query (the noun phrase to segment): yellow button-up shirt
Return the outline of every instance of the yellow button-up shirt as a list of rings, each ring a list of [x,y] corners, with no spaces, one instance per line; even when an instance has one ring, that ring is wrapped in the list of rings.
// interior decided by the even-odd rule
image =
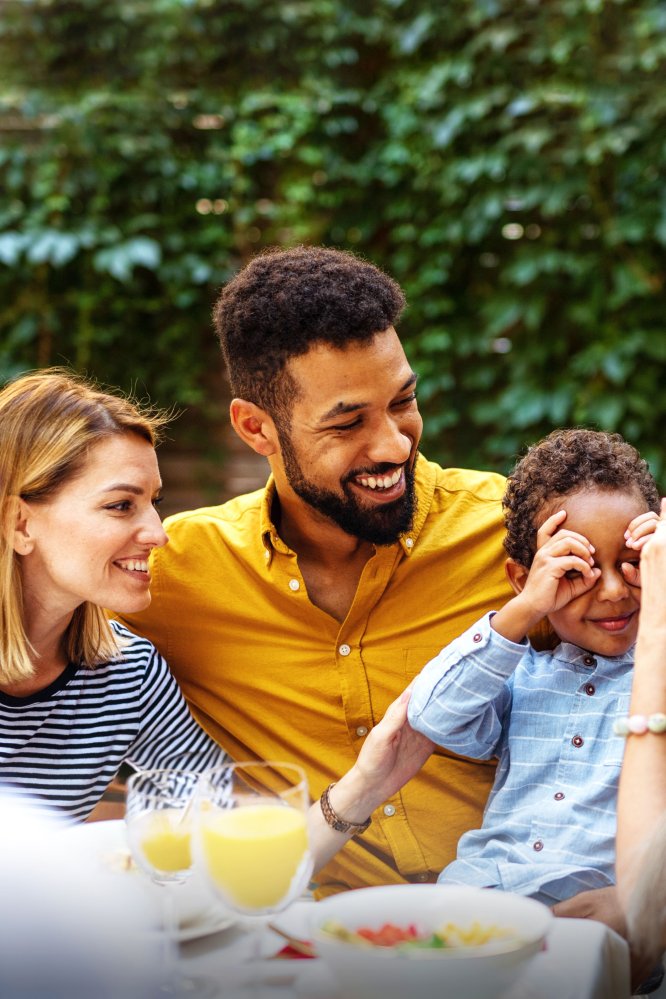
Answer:
[[[417,509],[412,530],[392,546],[378,547],[365,566],[351,608],[342,624],[310,602],[296,555],[279,537],[270,517],[274,485],[214,507],[178,514],[165,521],[170,543],[152,554],[152,602],[147,612],[122,618],[131,628],[150,637],[166,658],[200,724],[237,760],[260,758],[300,762],[306,769],[313,799],[352,766],[367,732],[425,663],[485,612],[501,606],[511,594],[505,579],[501,503],[505,480],[497,474],[441,468],[419,456],[416,469]],[[479,825],[495,767],[437,749],[418,775],[376,813],[367,832],[355,838],[318,874],[319,894],[365,885],[432,880],[455,855],[459,835]]]

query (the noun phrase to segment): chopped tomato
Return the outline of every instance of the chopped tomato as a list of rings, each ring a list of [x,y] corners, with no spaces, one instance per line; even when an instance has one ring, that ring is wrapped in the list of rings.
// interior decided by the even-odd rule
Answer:
[[[391,923],[385,923],[378,929],[374,929],[366,927],[359,928],[355,931],[360,937],[377,946],[383,946],[390,947],[400,943],[413,941],[419,938],[419,932],[414,924],[410,924],[406,927],[400,927]]]

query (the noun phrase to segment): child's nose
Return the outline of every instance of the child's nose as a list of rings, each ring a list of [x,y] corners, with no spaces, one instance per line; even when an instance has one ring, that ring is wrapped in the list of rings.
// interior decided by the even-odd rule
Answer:
[[[624,599],[629,591],[629,586],[620,571],[614,569],[612,570],[603,571],[597,585],[597,592],[599,599],[613,601]]]

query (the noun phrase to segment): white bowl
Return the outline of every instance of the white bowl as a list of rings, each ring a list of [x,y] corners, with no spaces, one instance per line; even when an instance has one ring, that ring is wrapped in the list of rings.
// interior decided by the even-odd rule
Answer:
[[[342,987],[343,994],[359,999],[431,999],[437,997],[456,999],[497,999],[519,976],[527,963],[541,950],[552,919],[551,910],[537,901],[497,890],[445,885],[403,885],[374,887],[346,892],[326,899],[314,905],[310,918],[310,931],[318,952],[329,965]],[[493,926],[510,932],[510,936],[479,946],[444,949],[403,949],[360,945],[338,939],[320,928],[330,919],[353,931],[365,926],[378,929],[386,922],[404,927],[413,922],[423,933],[436,930],[449,922],[466,929],[476,921],[484,927]]]

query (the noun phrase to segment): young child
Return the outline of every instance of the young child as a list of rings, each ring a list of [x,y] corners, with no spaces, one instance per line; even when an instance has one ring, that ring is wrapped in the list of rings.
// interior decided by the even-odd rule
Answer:
[[[508,578],[516,594],[502,609],[481,619],[431,661],[416,679],[409,702],[410,725],[444,748],[478,759],[500,758],[481,828],[464,834],[459,843],[457,857],[441,874],[439,880],[502,889],[532,896],[551,906],[582,892],[614,885],[616,798],[624,741],[613,732],[613,722],[628,712],[640,596],[636,571],[642,547],[657,525],[658,490],[645,461],[619,435],[580,429],[558,430],[531,448],[510,475],[504,500]],[[525,636],[546,617],[560,642],[552,651],[535,651]]]

